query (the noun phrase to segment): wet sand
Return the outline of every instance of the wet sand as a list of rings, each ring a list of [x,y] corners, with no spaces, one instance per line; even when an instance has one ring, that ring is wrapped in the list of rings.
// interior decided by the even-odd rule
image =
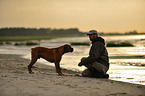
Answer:
[[[143,85],[133,84],[115,81],[107,79],[88,78],[75,75],[80,73],[78,73],[64,69],[61,71],[66,75],[62,76],[58,76],[56,72],[55,71],[55,67],[50,66],[39,63],[38,62],[34,65],[33,70],[36,74],[29,74],[27,70],[27,65],[29,64],[30,60],[25,59],[21,58],[22,57],[18,55],[0,54],[0,96],[123,96],[145,96],[145,86]]]

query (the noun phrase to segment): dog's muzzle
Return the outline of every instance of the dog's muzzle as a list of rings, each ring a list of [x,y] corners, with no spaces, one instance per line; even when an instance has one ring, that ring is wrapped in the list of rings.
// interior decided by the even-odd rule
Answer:
[[[72,51],[75,49],[71,48],[70,52],[74,52]]]

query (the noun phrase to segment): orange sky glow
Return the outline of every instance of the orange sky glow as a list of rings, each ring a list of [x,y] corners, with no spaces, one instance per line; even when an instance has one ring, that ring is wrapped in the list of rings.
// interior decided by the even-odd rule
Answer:
[[[145,0],[0,0],[0,28],[7,27],[23,27],[44,28],[57,28],[57,29],[62,28],[66,29],[69,28],[78,28],[80,31],[87,32],[92,29],[95,29],[101,32],[128,32],[130,31],[137,30],[137,32],[145,32]]]

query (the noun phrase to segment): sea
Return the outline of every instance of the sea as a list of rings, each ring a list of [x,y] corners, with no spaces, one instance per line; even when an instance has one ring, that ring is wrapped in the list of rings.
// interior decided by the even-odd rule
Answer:
[[[135,46],[131,47],[107,47],[109,57],[110,67],[107,73],[108,73],[110,77],[109,78],[110,80],[114,80],[118,81],[131,83],[145,85],[145,35],[120,35],[116,36],[100,36],[103,37],[105,40],[107,45],[108,42],[129,42]],[[79,46],[72,45],[73,49],[74,47],[74,52],[64,54],[60,63],[62,68],[66,68],[66,69],[75,71],[79,72],[84,70],[85,68],[84,66],[80,67],[78,65],[82,57],[87,57],[90,49],[90,46],[79,45]],[[31,48],[35,47],[37,46],[28,46],[24,45],[20,46],[15,46],[13,45],[17,42],[15,41],[5,44],[1,45],[0,46],[0,54],[17,54],[22,56],[22,57],[30,60],[31,58]],[[30,42],[37,42],[41,45],[38,46],[42,46],[50,48],[58,47],[64,44],[69,44],[72,42],[89,42],[91,43],[88,37],[87,36],[85,37],[69,37],[46,40],[36,41],[34,40]],[[40,59],[37,61],[41,63],[47,65],[54,66],[54,64],[46,61],[47,60],[41,59]],[[20,41],[23,42],[27,42],[25,41]]]

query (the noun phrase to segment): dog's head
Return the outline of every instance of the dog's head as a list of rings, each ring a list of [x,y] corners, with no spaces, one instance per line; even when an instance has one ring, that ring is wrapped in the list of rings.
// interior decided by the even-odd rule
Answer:
[[[64,46],[64,50],[66,53],[69,52],[73,52],[74,49],[68,44],[65,44]]]

